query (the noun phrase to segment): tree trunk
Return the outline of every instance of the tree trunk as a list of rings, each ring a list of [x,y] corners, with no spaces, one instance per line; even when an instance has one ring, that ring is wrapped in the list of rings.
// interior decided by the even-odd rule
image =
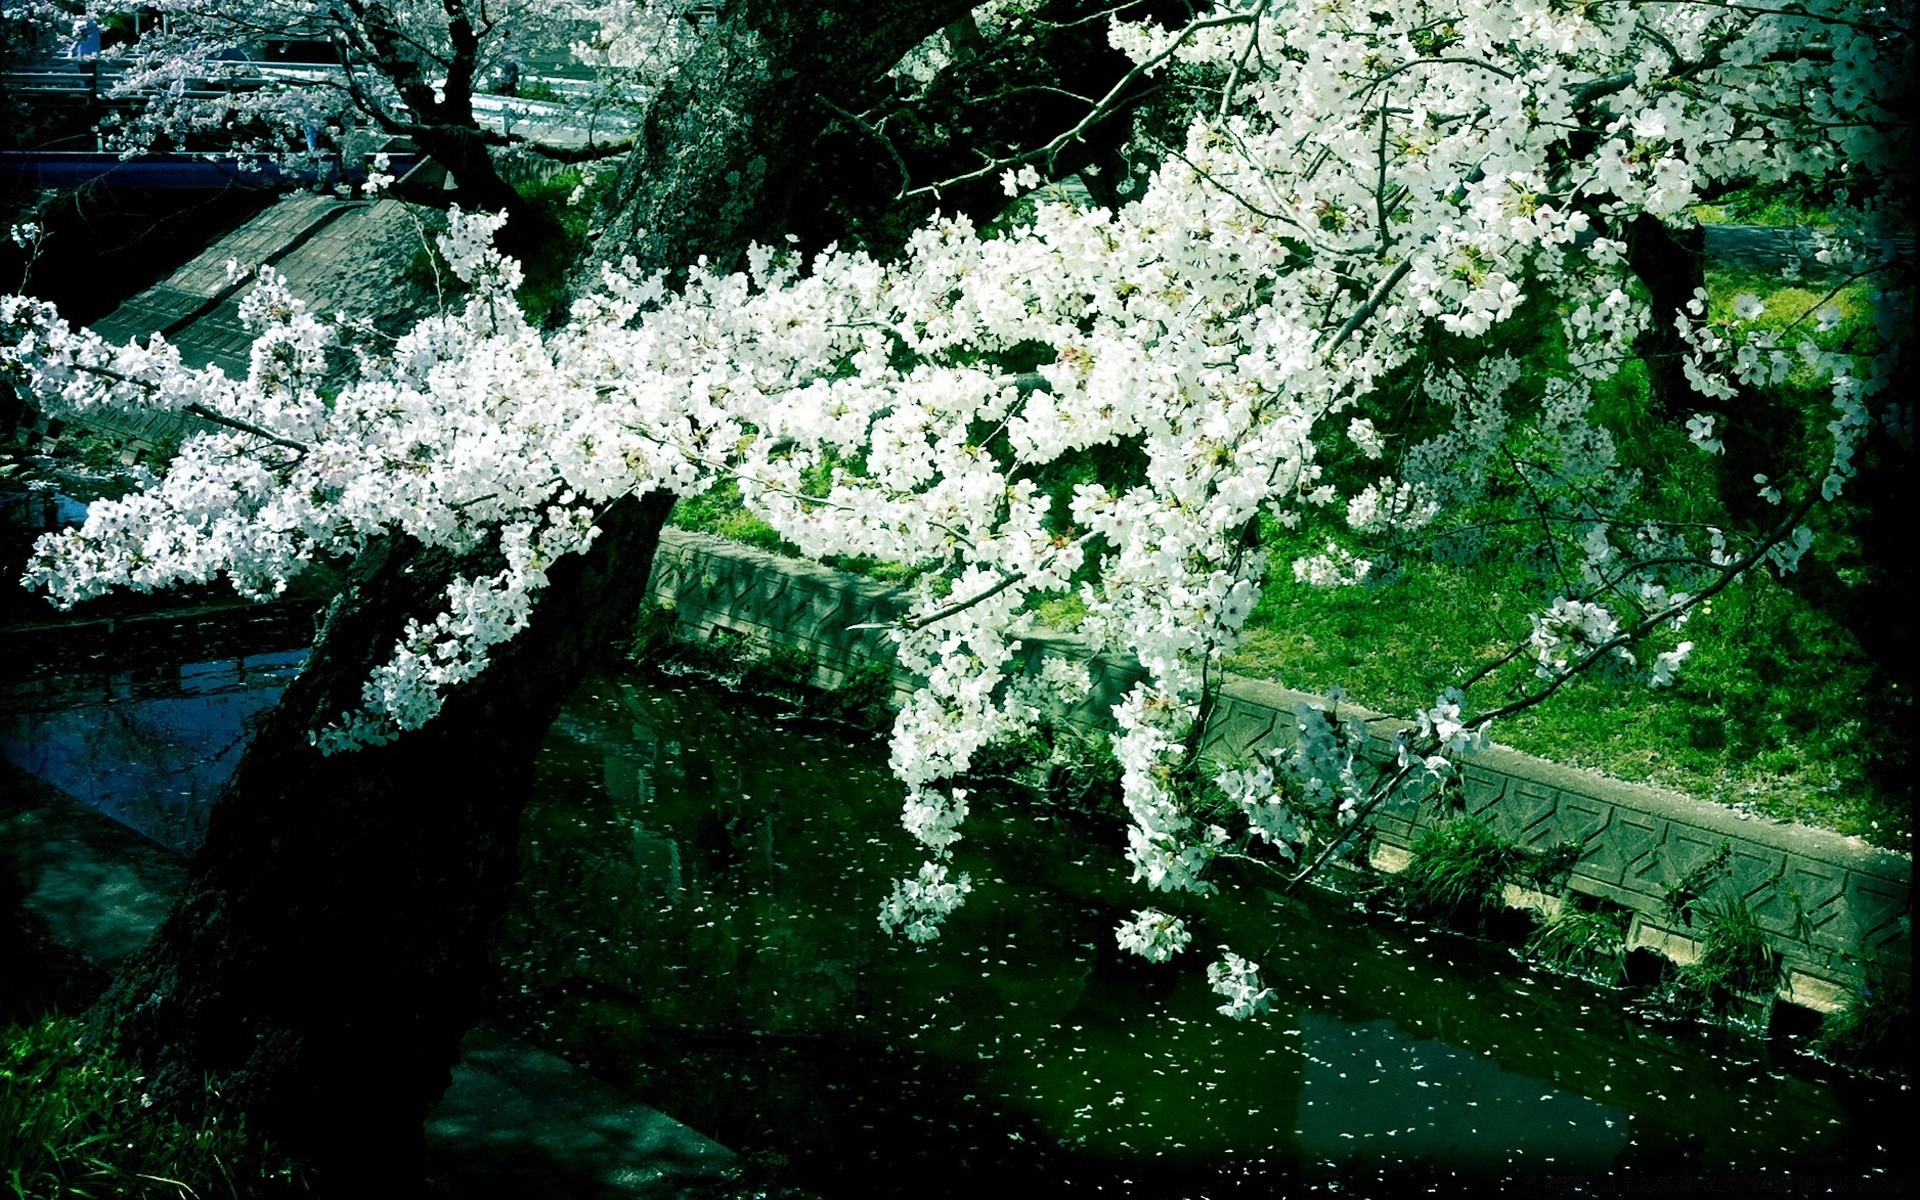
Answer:
[[[1697,290],[1706,287],[1705,231],[1698,226],[1674,231],[1658,218],[1642,214],[1624,230],[1629,265],[1649,290],[1651,321],[1635,343],[1647,368],[1653,400],[1662,416],[1679,428],[1696,413],[1714,417],[1714,433],[1725,449],[1714,461],[1717,492],[1728,513],[1746,527],[1764,527],[1777,518],[1761,497],[1755,474],[1778,478],[1806,456],[1798,412],[1781,400],[1742,386],[1733,398],[1713,398],[1694,391],[1682,367],[1690,349],[1675,327],[1675,319],[1686,311]]]
[[[538,748],[558,709],[605,647],[628,633],[672,497],[656,493],[614,504],[592,549],[555,566],[527,631],[496,651],[483,675],[460,690],[428,725],[380,748],[324,758],[308,744],[309,733],[354,705],[368,670],[388,655],[408,617],[433,613],[460,563],[413,545],[391,544],[367,555],[299,677],[258,732],[217,804],[184,893],[148,947],[129,962],[93,1011],[94,1025],[147,1068],[152,1095],[181,1113],[212,1108],[248,1118],[250,1130],[312,1161],[328,1190],[347,1195],[390,1193],[395,1165],[419,1162],[423,1115],[444,1088],[488,970],[488,939],[516,877],[518,829]],[[736,5],[650,118],[642,154],[628,170],[600,252],[635,254],[644,268],[679,266],[700,255],[725,261],[777,223],[795,187],[794,168],[824,112],[811,102],[815,87],[870,78],[968,6],[963,0]]]
[[[591,288],[602,265],[616,265],[629,254],[645,269],[684,266],[703,256],[715,267],[728,268],[751,241],[771,242],[785,232],[790,213],[815,183],[801,169],[833,106],[855,104],[911,47],[972,8],[963,0],[737,0],[723,9],[690,61],[660,90],[645,115],[637,143],[602,208],[591,247],[576,278],[576,288]]]
[[[502,176],[491,155],[489,139],[477,129],[450,125],[421,129],[412,135],[419,149],[447,170],[457,190],[450,196],[420,197],[442,207],[455,202],[468,211],[493,212],[505,210],[509,219],[497,239],[498,249],[530,266],[540,256],[564,252],[565,235],[557,219],[520,195],[517,189]]]
[[[314,1161],[334,1187],[352,1186],[360,1172],[418,1160],[422,1117],[444,1086],[488,968],[487,944],[517,874],[518,823],[529,792],[534,756],[559,707],[604,650],[628,634],[672,497],[656,493],[619,502],[606,515],[595,547],[556,566],[531,625],[426,726],[380,748],[325,757],[309,745],[307,733],[355,704],[368,669],[388,655],[407,618],[434,610],[455,565],[446,555],[409,544],[387,546],[338,605],[307,666],[259,731],[218,803],[182,896],[150,944],[127,964],[94,1011],[96,1021],[143,1061],[154,1096],[186,1111],[211,1102],[246,1115],[256,1131]]]

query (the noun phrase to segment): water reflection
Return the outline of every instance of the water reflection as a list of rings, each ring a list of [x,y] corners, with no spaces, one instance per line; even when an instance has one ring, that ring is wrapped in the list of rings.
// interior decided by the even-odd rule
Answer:
[[[210,804],[236,764],[247,737],[249,720],[272,704],[306,658],[304,649],[185,664],[163,664],[93,676],[57,676],[16,684],[0,717],[0,757],[174,850],[191,849],[203,838]]]
[[[86,520],[87,504],[56,492],[42,491],[0,491],[0,530],[19,531],[34,534],[78,524]]]
[[[1307,1064],[1296,1132],[1304,1152],[1317,1158],[1343,1159],[1361,1155],[1442,1162],[1456,1166],[1518,1168],[1531,1164],[1586,1171],[1611,1167],[1629,1143],[1627,1112],[1553,1087],[1445,1042],[1414,1037],[1389,1020],[1348,1023],[1307,1011],[1299,1016]]]
[[[1501,950],[1362,917],[1332,897],[1287,898],[1248,886],[1193,914],[1209,935],[1255,957],[1282,1000],[1267,1020],[1239,1025],[1216,1015],[1196,958],[1173,969],[1150,967],[1115,950],[1111,930],[1137,899],[1106,839],[1018,797],[982,793],[957,861],[979,888],[939,941],[919,948],[882,934],[874,915],[895,876],[916,867],[881,746],[731,707],[693,689],[627,678],[593,684],[568,707],[548,739],[523,845],[523,883],[503,932],[495,1017],[725,1143],[786,1167],[788,1176],[823,1196],[974,1196],[1043,1179],[1060,1195],[1265,1195],[1322,1188],[1378,1193],[1382,1173],[1456,1193],[1534,1177],[1788,1171],[1869,1183],[1905,1167],[1892,1135],[1907,1099],[1858,1082],[1833,1083],[1753,1042],[1695,1030],[1663,1031],[1623,1017],[1615,997],[1584,984],[1526,973]],[[13,689],[0,722],[0,754],[170,845],[191,845],[245,737],[248,719],[276,697],[302,658],[295,652],[36,680]]]
[[[1114,951],[1111,930],[1135,899],[1114,856],[1079,828],[1015,798],[981,796],[957,862],[980,888],[937,943],[918,948],[882,935],[873,917],[894,876],[916,866],[879,748],[722,706],[694,691],[629,682],[601,684],[569,709],[542,759],[542,796],[528,825],[526,885],[506,937],[504,1010],[567,1052],[724,1141],[781,1155],[806,1185],[829,1195],[964,1195],[1038,1176],[1065,1194],[1253,1194],[1393,1173],[1426,1181],[1785,1167],[1858,1175],[1888,1168],[1890,1156],[1823,1084],[1769,1062],[1765,1045],[1685,1032],[1673,1035],[1623,1020],[1611,996],[1583,984],[1526,974],[1500,951],[1359,918],[1334,899],[1289,900],[1249,888],[1197,915],[1216,936],[1258,957],[1284,1000],[1269,1021],[1238,1025],[1217,1016],[1197,964],[1153,970]]]

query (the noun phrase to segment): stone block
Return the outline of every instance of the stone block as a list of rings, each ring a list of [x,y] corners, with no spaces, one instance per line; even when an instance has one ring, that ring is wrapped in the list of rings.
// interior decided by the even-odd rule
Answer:
[[[1659,953],[1680,965],[1685,966],[1697,960],[1701,951],[1701,943],[1687,934],[1650,922],[1641,914],[1633,920],[1624,943],[1627,951],[1645,948]]]
[[[1795,934],[1803,930],[1815,944],[1838,944],[1832,927],[1845,916],[1845,891],[1847,872],[1842,868],[1816,860],[1793,856],[1787,858],[1775,884],[1749,903],[1765,926]]]
[[[1524,779],[1510,777],[1503,798],[1489,810],[1495,827],[1522,847],[1535,850],[1551,848],[1562,840],[1555,820],[1559,802],[1559,792]]]
[[[1880,962],[1903,969],[1911,969],[1910,899],[1908,891],[1894,882],[1855,870],[1848,874],[1845,893],[1846,921],[1835,930],[1866,960]]]
[[[1284,724],[1282,715],[1270,709],[1250,704],[1238,698],[1223,695],[1217,707],[1203,755],[1232,761],[1251,760],[1262,751],[1275,748],[1277,743],[1276,728]]]
[[[1504,772],[1491,769],[1476,763],[1468,762],[1461,767],[1462,787],[1466,814],[1493,823],[1498,821],[1498,809],[1507,793],[1512,777]]]
[[[1723,839],[1711,831],[1669,820],[1666,824],[1666,834],[1657,851],[1638,860],[1632,869],[1632,886],[1652,897],[1663,897],[1668,886],[1679,882],[1685,875],[1715,853]]]
[[[1726,879],[1718,890],[1747,902],[1751,906],[1770,895],[1784,875],[1787,858],[1782,850],[1747,840],[1726,839],[1731,851]]]
[[[1583,857],[1594,848],[1596,842],[1607,830],[1616,811],[1615,807],[1579,792],[1559,791],[1556,813],[1556,830],[1560,840],[1576,843],[1582,847]]]
[[[1508,907],[1522,909],[1538,914],[1542,920],[1549,920],[1558,915],[1563,905],[1562,898],[1533,889],[1509,883],[1502,886],[1502,900]]]
[[[1852,998],[1853,990],[1836,980],[1800,971],[1789,971],[1779,994],[1784,999],[1821,1013],[1833,1013],[1844,1009]]]
[[[1375,869],[1388,874],[1397,874],[1405,870],[1411,862],[1411,854],[1406,848],[1376,837],[1370,845],[1368,858],[1369,864]]]
[[[1642,878],[1655,867],[1666,833],[1666,821],[1655,814],[1614,806],[1608,822],[1607,836],[1591,843],[1576,870],[1576,874],[1608,885],[1617,895],[1660,895],[1660,887],[1647,885]]]
[[[1409,847],[1417,837],[1420,828],[1413,812],[1377,810],[1368,822],[1368,827],[1375,835],[1377,840],[1386,840],[1404,848]]]

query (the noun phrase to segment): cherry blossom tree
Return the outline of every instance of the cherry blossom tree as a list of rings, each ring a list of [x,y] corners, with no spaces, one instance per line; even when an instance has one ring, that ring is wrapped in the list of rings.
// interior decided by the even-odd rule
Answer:
[[[632,611],[668,508],[724,480],[806,555],[870,555],[921,567],[915,608],[892,633],[900,663],[924,680],[895,721],[891,761],[907,792],[902,822],[929,857],[884,903],[882,922],[925,939],[972,888],[949,858],[968,812],[964,773],[983,747],[1025,731],[1078,685],[1068,670],[1027,678],[1014,665],[1042,600],[1078,595],[1094,643],[1134,655],[1149,676],[1114,709],[1132,876],[1154,899],[1115,931],[1119,945],[1159,961],[1180,956],[1193,938],[1173,908],[1233,859],[1300,876],[1373,806],[1435,785],[1499,717],[1540,702],[1583,674],[1657,688],[1685,669],[1687,616],[1748,571],[1794,571],[1810,545],[1810,514],[1850,486],[1870,435],[1904,447],[1908,419],[1891,394],[1907,320],[1890,276],[1876,345],[1824,345],[1813,309],[1780,332],[1650,280],[1649,249],[1700,200],[1730,187],[1818,181],[1848,223],[1820,249],[1825,263],[1864,276],[1886,271],[1868,234],[1905,219],[1899,197],[1905,14],[1847,4],[1391,2],[1231,3],[1174,24],[1112,22],[1107,35],[1133,65],[1085,110],[1089,121],[1143,82],[1180,77],[1186,117],[1116,208],[1028,198],[1028,218],[988,238],[963,214],[930,219],[892,260],[839,250],[804,256],[765,226],[789,205],[795,136],[827,118],[790,80],[886,69],[967,6],[729,6],[656,99],[564,328],[542,333],[511,302],[520,268],[491,245],[498,213],[457,214],[442,250],[472,289],[464,305],[384,347],[314,314],[265,271],[246,312],[259,334],[246,377],[187,370],[164,342],[111,347],[18,296],[0,308],[10,369],[49,403],[180,407],[211,421],[155,485],[40,543],[27,578],[59,603],[226,576],[246,595],[270,596],[317,558],[359,557],[361,570],[219,808],[187,898],[102,1007],[176,1092],[213,1068],[276,1130],[316,1117],[307,1087],[340,1096],[339,1062],[397,1055],[419,1082],[397,1090],[391,1127],[403,1129],[443,1078],[504,877],[533,748],[573,681]],[[1467,674],[1387,746],[1360,724],[1305,710],[1296,748],[1250,764],[1208,764],[1201,753],[1221,669],[1271,570],[1330,587],[1367,579],[1394,553],[1466,534],[1493,502],[1538,533],[1553,583],[1507,659]],[[1712,528],[1667,511],[1595,415],[1596,391],[1644,361],[1699,456],[1723,453],[1728,397],[1818,383],[1832,416],[1754,481],[1750,519]],[[1072,128],[1039,144],[993,149],[968,174],[1021,197],[1059,168]],[[1205,969],[1230,1016],[1257,1014],[1270,998],[1254,962],[1228,947]],[[235,945],[275,963],[300,954],[314,986],[298,998],[236,978]],[[1270,563],[1262,531],[1342,515],[1323,552]],[[320,386],[329,346],[353,351],[359,371],[337,394]],[[376,1000],[360,938],[412,991]],[[1533,683],[1484,705],[1475,688],[1517,673]],[[321,893],[329,922],[287,939]],[[452,944],[424,980],[412,957]]]

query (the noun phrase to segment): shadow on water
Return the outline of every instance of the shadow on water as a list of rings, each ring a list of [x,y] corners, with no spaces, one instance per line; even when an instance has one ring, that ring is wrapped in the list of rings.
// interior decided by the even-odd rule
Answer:
[[[1364,917],[1335,896],[1287,897],[1245,884],[1190,913],[1203,938],[1173,966],[1153,968],[1114,949],[1112,929],[1139,900],[1110,841],[1014,792],[981,791],[955,861],[977,888],[939,940],[918,947],[882,933],[875,916],[894,879],[918,867],[880,745],[840,731],[786,721],[679,682],[630,677],[590,684],[551,732],[523,839],[523,881],[502,934],[493,1021],[743,1153],[772,1179],[828,1196],[970,1197],[1043,1179],[1056,1195],[1250,1196],[1313,1191],[1555,1194],[1660,1188],[1681,1179],[1835,1180],[1853,1194],[1894,1194],[1908,1163],[1894,1129],[1911,1110],[1906,1093],[1828,1074],[1768,1044],[1702,1029],[1656,1029],[1625,1016],[1616,993],[1522,968],[1505,949]],[[43,672],[11,688],[0,716],[0,754],[163,842],[190,845],[256,714],[296,671],[301,654],[234,654],[164,668],[152,643],[145,654],[101,651],[92,671]],[[1280,1000],[1267,1019],[1241,1024],[1217,1015],[1201,969],[1219,942],[1255,958]]]
[[[0,241],[0,292],[20,291],[56,303],[67,320],[79,326],[96,321],[148,287],[169,277],[179,266],[274,203],[275,192],[239,184],[214,190],[118,188],[96,183],[56,193],[10,187],[0,181],[0,223],[38,222],[46,235],[35,257],[8,239]]]

